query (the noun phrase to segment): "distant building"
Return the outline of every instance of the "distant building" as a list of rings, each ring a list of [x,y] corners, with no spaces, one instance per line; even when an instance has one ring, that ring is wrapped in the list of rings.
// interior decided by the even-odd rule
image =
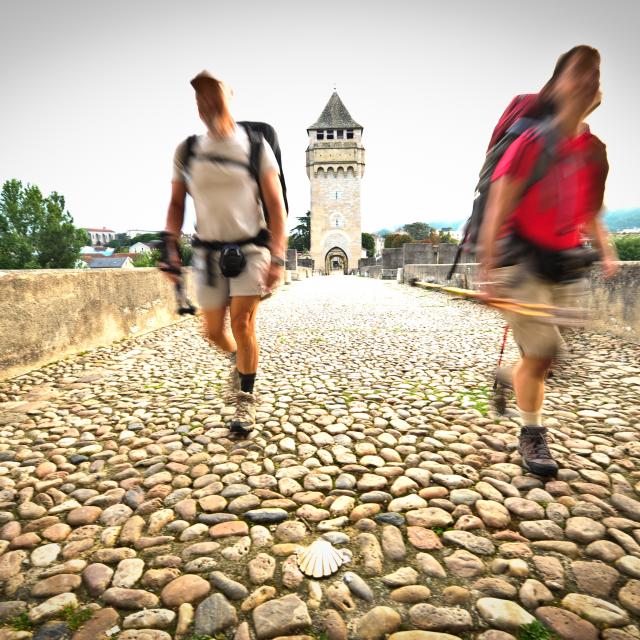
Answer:
[[[129,230],[125,231],[125,233],[129,238],[133,238],[139,235],[148,234],[153,234],[157,233],[157,230],[151,230],[131,229],[133,230]]]
[[[375,248],[373,257],[377,258],[381,256],[384,248],[385,239],[383,236],[375,235],[374,236]]]
[[[361,231],[360,185],[365,165],[365,152],[362,142],[363,127],[355,122],[335,91],[330,98],[318,120],[307,129],[309,144],[306,151],[306,165],[311,191],[311,253],[316,269],[329,273],[338,270],[348,273],[356,268],[361,255]]]
[[[102,229],[92,228],[84,228],[84,230],[88,232],[91,238],[91,243],[93,246],[98,245],[103,246],[109,242],[115,239],[117,233],[113,230],[103,227]]]
[[[121,257],[117,258],[111,257],[109,258],[94,258],[89,262],[88,267],[94,269],[105,268],[128,269],[135,268],[130,257]]]
[[[147,243],[137,242],[129,247],[129,253],[140,254],[146,253],[151,251],[151,247]]]

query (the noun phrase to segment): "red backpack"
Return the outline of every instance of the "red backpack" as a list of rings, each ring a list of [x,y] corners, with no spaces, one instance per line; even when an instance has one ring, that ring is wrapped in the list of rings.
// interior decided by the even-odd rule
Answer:
[[[446,278],[451,279],[463,251],[470,254],[475,253],[484,216],[492,176],[498,163],[510,145],[527,130],[534,128],[541,128],[540,134],[544,141],[543,150],[524,189],[523,194],[534,184],[544,176],[552,160],[553,146],[550,136],[545,136],[541,126],[548,114],[537,93],[516,96],[505,110],[494,129],[476,187],[471,215],[465,224],[463,238],[458,247],[453,264]]]

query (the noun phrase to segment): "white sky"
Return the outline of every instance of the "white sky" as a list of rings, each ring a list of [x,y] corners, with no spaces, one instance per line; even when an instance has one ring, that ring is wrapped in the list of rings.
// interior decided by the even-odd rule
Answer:
[[[363,230],[373,231],[407,222],[463,219],[468,216],[473,189],[491,131],[504,107],[515,94],[536,91],[550,75],[558,54],[582,42],[601,49],[604,104],[591,118],[592,129],[607,143],[611,168],[606,197],[608,209],[640,207],[636,159],[640,145],[636,111],[640,103],[638,29],[640,8],[638,0],[450,0],[351,0],[192,1],[132,0],[2,0],[0,27],[0,182],[14,177],[63,194],[78,226],[161,229],[169,196],[172,154],[178,142],[201,128],[189,79],[204,67],[228,81],[237,92],[233,108],[236,119],[266,120],[278,130],[289,191],[291,224],[309,208],[309,185],[305,170],[306,127],[316,120],[336,85],[353,118],[363,125],[367,165],[362,185]]]

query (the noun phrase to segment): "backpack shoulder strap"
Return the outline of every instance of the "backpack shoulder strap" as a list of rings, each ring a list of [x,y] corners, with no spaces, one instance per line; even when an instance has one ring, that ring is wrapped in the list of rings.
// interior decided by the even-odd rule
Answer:
[[[555,130],[548,122],[544,122],[540,126],[536,128],[536,138],[542,143],[542,149],[534,165],[533,169],[524,189],[523,194],[527,192],[533,185],[543,178],[555,160],[557,141],[557,134]]]
[[[189,173],[189,165],[194,155],[195,151],[195,144],[197,139],[197,135],[190,135],[184,142],[184,153],[182,159],[183,168],[183,172],[185,175]]]
[[[261,135],[262,139],[266,141],[270,146],[276,159],[279,169],[279,176],[286,213],[289,210],[287,196],[287,191],[283,168],[282,164],[281,151],[277,134],[273,126],[264,122],[239,122],[239,124],[246,128],[247,127],[253,131]]]
[[[249,140],[250,147],[249,154],[249,170],[252,176],[259,185],[261,152],[261,148],[263,141],[263,135],[247,122],[238,122],[239,125],[242,126],[246,133]]]
[[[251,123],[244,121],[238,123],[245,131],[248,137],[250,146],[249,153],[249,171],[257,185],[260,199],[265,219],[268,225],[269,217],[269,213],[263,195],[260,179],[260,163],[263,140],[263,135],[253,127]]]

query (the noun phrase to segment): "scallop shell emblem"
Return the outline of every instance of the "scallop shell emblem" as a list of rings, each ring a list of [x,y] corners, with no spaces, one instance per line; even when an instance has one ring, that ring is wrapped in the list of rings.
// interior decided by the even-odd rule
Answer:
[[[327,577],[337,572],[341,566],[350,560],[350,556],[337,549],[330,542],[320,539],[314,542],[309,546],[298,551],[297,556],[297,561],[299,569],[307,576],[315,578]]]

